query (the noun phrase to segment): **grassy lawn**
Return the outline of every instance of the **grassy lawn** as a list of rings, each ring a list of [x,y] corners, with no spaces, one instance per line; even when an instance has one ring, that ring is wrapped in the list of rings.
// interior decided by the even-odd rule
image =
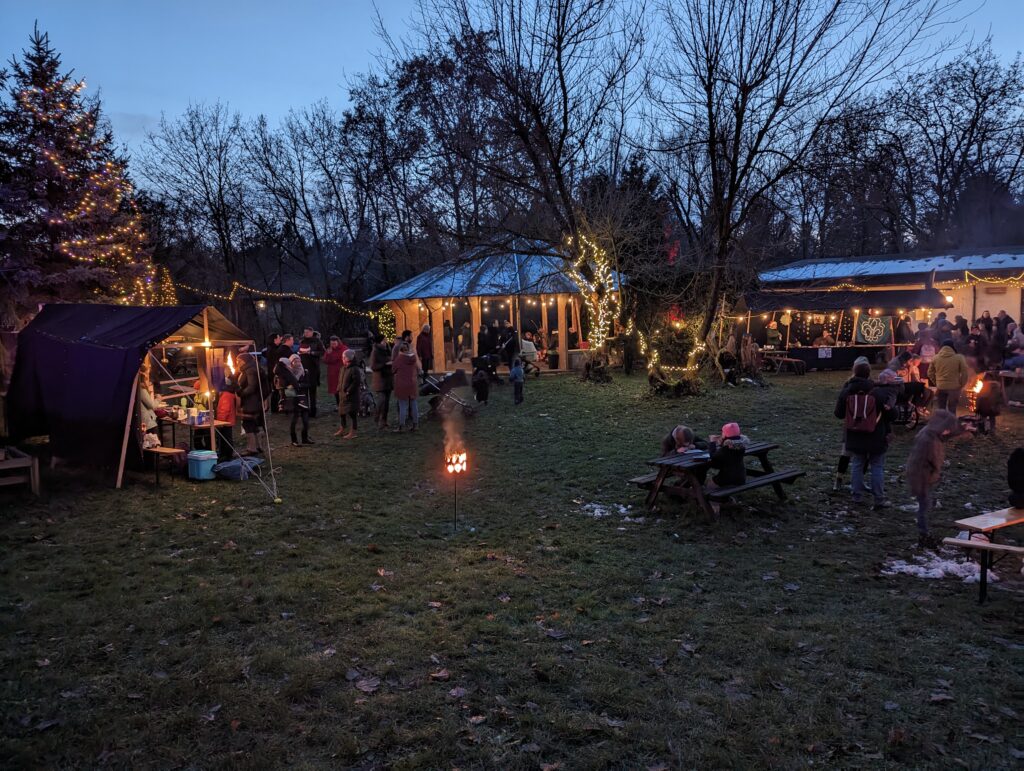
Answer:
[[[166,483],[158,490],[142,475],[121,492],[90,484],[85,474],[44,475],[44,502],[3,492],[0,567],[4,723],[3,766],[303,767],[412,768],[797,767],[918,767],[1019,768],[1024,747],[1024,596],[1021,579],[1006,566],[985,607],[976,606],[977,588],[957,581],[880,576],[885,559],[915,554],[916,535],[900,470],[911,435],[898,428],[886,484],[896,506],[880,515],[828,496],[841,425],[831,416],[839,375],[778,378],[769,390],[715,390],[701,398],[675,401],[648,397],[640,376],[598,387],[555,376],[527,383],[526,404],[514,409],[508,385],[464,428],[472,467],[460,491],[460,529],[452,533],[450,484],[441,476],[441,426],[428,421],[416,435],[365,434],[353,442],[334,441],[331,413],[314,422],[315,448],[288,448],[286,426],[274,423],[283,505],[274,506],[256,483]],[[735,419],[750,437],[781,442],[775,465],[807,470],[784,505],[765,489],[743,497],[751,505],[710,522],[669,502],[653,516],[644,510],[642,493],[624,485],[655,454],[661,434],[680,420],[706,434]],[[1010,414],[997,437],[958,440],[939,495],[935,534],[952,535],[950,520],[1004,505],[1006,456],[1024,437],[1024,419]],[[597,519],[582,509],[588,503],[634,507]]]

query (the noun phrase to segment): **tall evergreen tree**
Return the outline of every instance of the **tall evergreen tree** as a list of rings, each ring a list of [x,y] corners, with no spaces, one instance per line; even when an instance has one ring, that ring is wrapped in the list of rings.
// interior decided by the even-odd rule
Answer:
[[[60,56],[37,27],[21,59],[12,58],[0,100],[0,271],[2,275],[0,322],[7,326],[22,326],[34,313],[39,303],[57,301],[101,302],[111,300],[128,304],[149,304],[154,300],[155,271],[149,259],[141,219],[133,200],[126,162],[116,151],[112,134],[102,115],[99,99],[84,97],[85,81],[73,79],[71,71],[63,72]]]

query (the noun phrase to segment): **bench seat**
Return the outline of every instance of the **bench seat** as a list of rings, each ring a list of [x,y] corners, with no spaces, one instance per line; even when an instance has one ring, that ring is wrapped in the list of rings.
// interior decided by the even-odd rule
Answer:
[[[968,540],[957,538],[943,538],[944,545],[970,550],[977,549],[977,550],[999,554],[1016,555],[1024,558],[1024,547],[993,543],[987,541],[977,540]]]
[[[731,497],[760,487],[778,485],[782,483],[791,483],[800,477],[805,475],[804,471],[792,469],[764,473],[753,478],[749,478],[745,484],[724,488],[718,488],[707,491],[706,496],[710,500],[718,502],[723,501]]]
[[[656,471],[629,479],[628,484],[636,485],[643,488],[651,487],[657,478],[658,474]]]

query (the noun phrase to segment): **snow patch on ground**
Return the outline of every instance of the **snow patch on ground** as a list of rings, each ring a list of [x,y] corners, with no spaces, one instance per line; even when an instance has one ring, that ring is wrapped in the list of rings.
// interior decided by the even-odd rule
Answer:
[[[589,503],[584,503],[580,500],[576,500],[584,514],[595,519],[601,519],[612,516],[618,516],[622,518],[621,522],[632,523],[642,523],[646,521],[644,517],[636,517],[630,516],[633,508],[631,505],[600,503],[595,502]]]
[[[881,572],[882,576],[906,575],[928,579],[959,578],[965,583],[974,583],[979,581],[980,565],[971,561],[962,561],[946,557],[936,553],[929,552],[914,556],[909,562],[901,559],[890,559],[883,566]],[[1000,579],[991,569],[988,574],[988,582],[996,582]]]

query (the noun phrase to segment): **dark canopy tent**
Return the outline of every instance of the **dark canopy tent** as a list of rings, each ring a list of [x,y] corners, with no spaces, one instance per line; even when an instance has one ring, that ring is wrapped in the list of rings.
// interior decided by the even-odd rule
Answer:
[[[247,344],[247,336],[214,308],[200,305],[152,307],[88,304],[48,304],[18,336],[16,359],[7,399],[10,433],[15,439],[48,434],[54,456],[106,466],[117,465],[119,470],[127,435],[127,422],[134,408],[132,402],[139,369],[149,350],[172,337],[177,344],[202,346],[215,340],[217,344]]]
[[[905,309],[925,308],[930,309],[952,307],[938,289],[915,289],[911,290],[889,290],[867,291],[841,290],[831,291],[817,290],[785,291],[758,291],[745,294],[735,308],[735,313],[764,313],[789,310],[805,312],[824,312],[842,309],[877,309],[881,311],[895,311]]]

